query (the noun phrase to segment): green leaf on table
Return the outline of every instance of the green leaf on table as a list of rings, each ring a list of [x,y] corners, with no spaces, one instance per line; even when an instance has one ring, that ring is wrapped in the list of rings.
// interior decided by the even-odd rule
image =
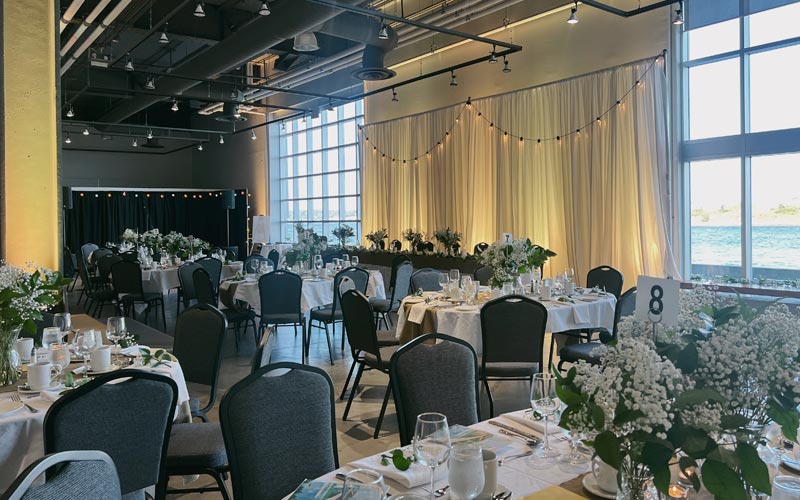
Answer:
[[[408,470],[413,461],[413,458],[406,458],[402,450],[400,449],[396,449],[392,451],[392,461],[394,465],[398,470],[403,471]]]
[[[580,394],[572,389],[571,385],[556,383],[556,391],[559,398],[562,402],[569,406],[577,405],[581,404],[583,400]]]
[[[674,454],[674,450],[661,444],[650,442],[646,442],[642,450],[642,460],[644,464],[648,466],[654,477],[654,483],[658,490],[662,492],[667,492],[670,481],[670,474],[669,463]]]
[[[774,421],[779,424],[785,437],[795,443],[798,443],[797,430],[800,425],[800,415],[795,408],[788,409],[784,407],[777,401],[773,399],[768,403],[767,410],[767,415]]]
[[[736,453],[740,460],[742,477],[747,484],[761,492],[771,495],[771,484],[769,472],[765,463],[761,460],[755,447],[745,443],[739,443],[736,449]]]
[[[619,469],[621,462],[620,444],[618,439],[611,431],[605,431],[600,433],[595,437],[594,446],[598,456],[605,462],[615,468]]]
[[[605,414],[603,410],[599,405],[592,403],[587,403],[590,410],[595,429],[600,429],[604,428],[605,424]]]
[[[707,459],[702,466],[702,472],[703,482],[708,490],[714,495],[715,500],[748,500],[748,496],[745,490],[743,482],[737,473],[732,469],[723,463],[715,460]]]

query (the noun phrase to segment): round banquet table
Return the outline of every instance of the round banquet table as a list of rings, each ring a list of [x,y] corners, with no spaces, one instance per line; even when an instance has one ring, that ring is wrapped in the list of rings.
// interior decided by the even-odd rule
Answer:
[[[328,305],[333,302],[333,278],[321,278],[317,279],[303,278],[301,301],[301,311],[305,313],[317,307]],[[223,281],[220,285],[220,291],[232,293],[234,299],[246,302],[260,315],[260,298],[257,279],[249,278],[239,281]],[[367,296],[382,299],[386,298],[383,276],[379,271],[371,269],[367,287]]]
[[[178,275],[179,266],[174,267],[170,267],[154,269],[142,269],[142,276],[143,288],[145,292],[159,292],[163,294],[168,294],[171,289],[180,287],[180,283]],[[235,261],[222,265],[221,279],[225,279],[235,275],[237,273],[242,271],[243,267],[243,262],[239,261]]]
[[[405,298],[398,312],[397,337],[402,345],[418,336],[429,333],[444,333],[465,340],[474,347],[478,355],[482,355],[482,341],[479,305],[459,307],[449,303],[436,301],[437,292],[424,294],[432,298],[429,304],[418,298],[411,296]],[[612,330],[616,300],[612,294],[587,294],[574,297],[574,303],[553,301],[541,301],[547,307],[548,317],[546,327],[546,332],[560,332],[568,330],[595,327],[604,327]]]

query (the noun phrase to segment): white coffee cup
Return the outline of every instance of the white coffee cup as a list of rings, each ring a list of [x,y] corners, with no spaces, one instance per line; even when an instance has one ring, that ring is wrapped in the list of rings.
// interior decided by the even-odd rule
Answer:
[[[551,278],[546,278],[542,281],[543,285],[545,285],[551,287],[554,285],[554,280]]]
[[[320,277],[323,278],[328,278],[328,269],[324,268],[323,268],[321,269],[320,270]]]
[[[575,284],[570,281],[566,281],[564,285],[565,294],[569,296],[570,295],[572,295],[575,291]]]
[[[483,489],[476,498],[476,500],[488,500],[492,498],[497,488],[497,476],[498,468],[497,457],[495,453],[489,450],[483,449],[482,451],[483,457],[484,485]]]
[[[58,368],[46,361],[42,362],[34,363],[28,366],[28,385],[31,390],[38,391],[46,389],[50,387],[52,374]]]
[[[541,299],[544,300],[550,300],[551,298],[551,287],[548,285],[542,285],[540,288],[541,295]]]
[[[617,481],[617,470],[603,461],[599,457],[595,457],[592,462],[592,473],[596,481],[599,488],[609,493],[617,493],[618,488]]]
[[[15,341],[15,349],[22,363],[29,363],[31,359],[32,350],[34,346],[33,338],[26,337],[20,338]]]
[[[110,346],[104,346],[93,350],[90,354],[90,367],[93,372],[101,372],[106,371],[110,368],[111,362],[111,351]]]

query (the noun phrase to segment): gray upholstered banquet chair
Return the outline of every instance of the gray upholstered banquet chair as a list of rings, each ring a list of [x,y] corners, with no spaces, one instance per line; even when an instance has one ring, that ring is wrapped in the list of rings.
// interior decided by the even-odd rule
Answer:
[[[596,287],[614,295],[618,300],[623,289],[623,275],[617,270],[610,266],[603,265],[590,270],[587,274],[586,284],[588,288]]]
[[[180,313],[181,302],[184,308],[188,308],[193,300],[197,299],[194,289],[193,282],[193,272],[202,266],[194,262],[184,262],[178,269],[178,276],[180,285],[178,289],[176,309],[176,315]]]
[[[359,291],[351,290],[342,294],[341,300],[345,329],[354,358],[354,362],[359,365],[342,419],[346,421],[355,395],[358,391],[360,379],[365,368],[370,368],[388,374],[390,359],[399,346],[394,345],[383,347],[379,345],[377,333],[373,319],[374,313],[367,297]],[[374,433],[374,439],[378,437],[390,395],[391,387],[387,384],[382,406]]]
[[[335,333],[335,323],[342,321],[342,312],[339,303],[340,293],[335,293],[341,289],[341,283],[343,279],[347,278],[353,281],[357,290],[366,293],[369,277],[369,272],[364,269],[351,266],[338,272],[334,277],[333,286],[334,293],[332,303],[312,310],[309,316],[309,328],[308,335],[309,341],[306,345],[306,356],[308,356],[308,351],[312,328],[324,329],[329,350],[330,364],[334,364],[331,345],[329,325],[332,325]],[[343,331],[341,346],[342,351],[344,351],[344,340],[345,334]]]
[[[398,267],[401,263],[406,261],[411,262],[410,256],[403,254],[399,254],[392,258],[391,265],[391,271],[389,285],[389,290],[393,290],[396,284],[396,271]]]
[[[410,261],[398,261],[397,268],[393,268],[392,273],[395,277],[395,282],[392,288],[388,299],[369,298],[375,312],[376,329],[378,327],[380,318],[382,319],[387,329],[389,329],[390,313],[398,311],[401,301],[409,294],[411,277],[414,271],[413,266]]]
[[[222,430],[229,460],[233,493],[235,500],[279,500],[290,493],[305,479],[318,477],[339,467],[337,450],[333,385],[327,374],[318,368],[293,363],[281,362],[262,367],[231,387],[222,400],[219,413]]]
[[[82,245],[80,251],[81,249],[81,256],[85,263],[89,264],[91,259],[90,258],[93,252],[99,248],[99,246],[93,243],[87,243]]]
[[[494,416],[494,407],[488,380],[532,380],[534,373],[541,373],[544,356],[543,346],[547,317],[547,311],[544,305],[524,296],[516,295],[509,295],[489,301],[480,310],[483,353],[480,359],[480,377],[484,384],[489,401],[490,418]]]
[[[165,498],[166,482],[165,460],[169,436],[177,403],[178,390],[175,382],[167,376],[140,370],[124,369],[96,377],[53,402],[44,419],[44,452],[48,454],[62,451],[96,449],[107,453],[113,460],[118,470],[121,492],[126,500],[145,499],[144,489],[154,485],[157,500]]]
[[[430,268],[423,268],[414,272],[411,277],[411,290],[413,294],[420,290],[427,291],[440,291],[442,288],[439,282],[440,271]]]
[[[446,415],[449,425],[457,424],[468,426],[479,422],[478,364],[476,354],[471,345],[463,340],[443,334],[428,334],[416,338],[403,346],[392,356],[390,366],[390,376],[398,418],[401,447],[412,443],[417,415],[427,412],[436,412]],[[438,341],[435,345],[430,341]]]
[[[22,472],[0,498],[0,500],[112,500],[121,499],[119,478],[113,461],[106,453],[96,450],[75,450],[50,454],[35,461]],[[46,480],[42,483],[37,483],[37,479],[41,476],[47,472]]]
[[[284,270],[277,270],[259,277],[258,285],[260,302],[259,339],[270,326],[274,326],[274,334],[277,334],[277,326],[282,325],[290,325],[294,327],[295,337],[297,334],[297,325],[301,326],[303,352],[301,354],[301,359],[306,353],[305,349],[307,341],[306,318],[302,311],[301,305],[302,293],[302,278],[297,274]]]
[[[161,310],[165,331],[167,327],[164,306],[164,299],[161,291],[155,292],[145,292],[143,288],[142,272],[138,262],[123,260],[112,265],[112,284],[117,296],[117,301],[121,306],[124,314],[130,314],[135,318],[135,307],[137,303],[146,305],[145,314],[145,324],[149,318],[150,311],[155,307],[155,315],[157,320],[159,305]]]
[[[494,270],[489,266],[479,266],[474,272],[474,279],[479,282],[483,286],[488,286],[494,276]]]
[[[273,267],[274,271],[275,270],[279,269],[280,258],[280,254],[277,249],[272,248],[274,249],[271,249],[267,256],[268,260],[272,263]]]

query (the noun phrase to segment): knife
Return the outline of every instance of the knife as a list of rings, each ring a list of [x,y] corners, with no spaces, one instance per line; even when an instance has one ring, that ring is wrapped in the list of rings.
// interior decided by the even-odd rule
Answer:
[[[495,426],[516,434],[531,440],[541,440],[540,437],[533,434],[518,430],[515,428],[495,420],[490,420],[488,423]]]

